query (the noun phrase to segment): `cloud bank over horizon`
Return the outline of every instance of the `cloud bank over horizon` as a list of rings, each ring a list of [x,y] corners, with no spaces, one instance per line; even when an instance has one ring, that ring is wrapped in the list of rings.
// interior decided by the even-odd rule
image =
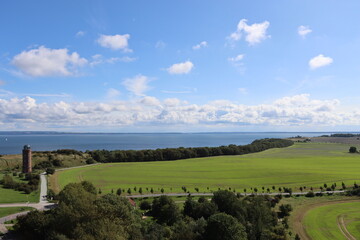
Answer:
[[[154,97],[146,96],[131,100],[125,101],[97,102],[69,102],[61,101],[53,103],[38,103],[35,99],[30,97],[5,99],[0,99],[0,129],[4,130],[5,125],[7,130],[47,129],[64,129],[69,128],[82,130],[90,127],[100,129],[110,127],[114,129],[130,126],[164,126],[168,125],[196,127],[201,130],[209,127],[240,126],[248,125],[282,127],[296,126],[311,127],[320,127],[333,126],[338,124],[353,125],[360,125],[360,111],[339,111],[340,102],[336,99],[326,100],[312,99],[308,93],[289,97],[280,98],[268,104],[250,105],[239,104],[226,100],[212,101],[202,105],[189,103],[176,98],[166,99],[162,101]]]

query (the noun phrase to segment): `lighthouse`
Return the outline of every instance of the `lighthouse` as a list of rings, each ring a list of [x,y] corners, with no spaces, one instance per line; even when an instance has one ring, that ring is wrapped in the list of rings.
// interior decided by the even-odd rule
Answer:
[[[30,146],[31,145],[25,145],[22,152],[23,158],[23,167],[22,172],[25,173],[31,173],[32,171],[32,152]]]

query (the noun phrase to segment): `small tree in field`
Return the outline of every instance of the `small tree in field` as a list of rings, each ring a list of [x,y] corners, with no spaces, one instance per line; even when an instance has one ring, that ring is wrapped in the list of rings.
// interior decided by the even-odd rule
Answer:
[[[357,152],[357,148],[353,146],[352,145],[349,149],[349,153],[356,153]]]
[[[138,192],[142,195],[143,191],[141,187],[140,187]]]
[[[116,194],[120,196],[122,193],[122,189],[121,188],[117,189],[117,190]]]
[[[160,190],[162,194],[164,193],[164,189],[162,187],[161,190]]]
[[[128,188],[127,192],[130,196],[131,194],[131,190],[132,189]]]
[[[150,189],[151,194],[155,193],[154,192],[153,188]]]

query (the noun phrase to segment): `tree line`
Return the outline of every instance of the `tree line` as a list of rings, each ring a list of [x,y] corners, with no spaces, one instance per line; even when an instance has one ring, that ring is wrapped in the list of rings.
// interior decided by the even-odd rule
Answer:
[[[173,240],[213,240],[217,239],[228,240],[255,240],[259,239],[276,240],[288,239],[289,234],[288,217],[292,209],[290,205],[279,205],[279,212],[274,209],[280,198],[272,198],[268,196],[257,196],[237,197],[233,192],[222,190],[215,192],[211,200],[201,197],[197,202],[189,195],[182,211],[172,198],[164,195],[150,202],[146,200],[139,205],[142,210],[132,208],[128,199],[112,194],[107,194],[99,197],[95,187],[89,182],[67,184],[58,196],[59,202],[56,208],[42,212],[35,210],[24,216],[19,217],[14,229],[26,239],[51,240],[91,240],[106,239],[121,240],[125,239],[132,240],[160,240],[164,239]],[[146,216],[151,218],[144,219],[144,211]]]
[[[185,147],[174,148],[158,149],[154,150],[150,149],[144,150],[101,150],[85,151],[91,155],[92,159],[98,162],[132,162],[155,161],[163,161],[185,159],[192,158],[216,156],[229,155],[239,155],[258,152],[273,148],[278,148],[287,147],[293,145],[293,141],[284,139],[278,139],[272,138],[270,139],[266,139],[256,140],[251,143],[246,145],[236,145],[232,144],[227,146],[213,147],[205,147],[183,148]]]

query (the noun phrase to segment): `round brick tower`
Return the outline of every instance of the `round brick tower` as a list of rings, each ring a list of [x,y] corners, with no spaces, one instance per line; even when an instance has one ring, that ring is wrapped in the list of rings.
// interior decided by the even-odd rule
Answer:
[[[23,167],[22,172],[25,173],[31,173],[32,171],[32,152],[30,146],[31,145],[25,145],[22,152],[23,156]]]

